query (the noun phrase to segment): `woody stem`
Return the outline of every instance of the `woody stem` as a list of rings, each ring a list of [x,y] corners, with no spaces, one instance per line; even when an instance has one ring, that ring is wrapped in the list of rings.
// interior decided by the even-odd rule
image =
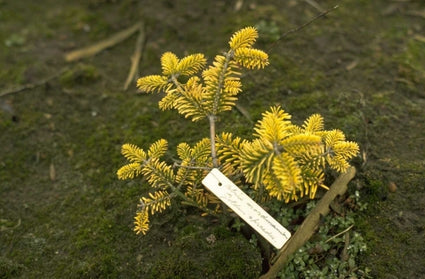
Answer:
[[[210,135],[211,149],[211,153],[213,165],[214,169],[218,167],[217,155],[216,151],[215,138],[216,133],[215,130],[216,116],[214,115],[210,115],[208,116],[210,127]]]

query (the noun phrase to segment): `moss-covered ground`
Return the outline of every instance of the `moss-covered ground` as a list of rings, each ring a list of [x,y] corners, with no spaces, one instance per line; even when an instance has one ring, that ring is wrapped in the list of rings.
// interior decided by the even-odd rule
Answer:
[[[120,152],[121,144],[129,142],[145,147],[160,137],[169,139],[171,156],[177,142],[186,141],[192,143],[208,134],[207,123],[194,124],[172,111],[160,112],[157,106],[158,97],[138,94],[134,83],[126,93],[122,90],[130,65],[130,60],[136,40],[134,36],[95,56],[67,64],[62,56],[68,51],[92,44],[141,20],[145,23],[147,36],[140,68],[140,76],[160,72],[159,56],[168,49],[180,56],[195,52],[206,53],[210,62],[215,54],[225,49],[228,38],[235,31],[248,25],[258,26],[261,39],[257,46],[270,53],[271,63],[265,70],[246,73],[242,78],[244,89],[239,101],[255,121],[269,105],[280,104],[299,122],[312,113],[321,113],[325,117],[327,129],[338,128],[361,146],[361,155],[353,161],[359,173],[350,185],[350,191],[359,190],[368,209],[357,216],[356,230],[367,240],[369,250],[359,264],[370,266],[374,278],[422,278],[425,273],[425,36],[425,4],[421,1],[350,0],[340,1],[315,1],[324,9],[339,5],[334,11],[274,44],[279,35],[306,22],[320,12],[309,1],[110,1],[106,0],[72,1],[55,0],[25,1],[2,1],[0,7],[0,278],[256,278],[261,270],[261,257],[257,249],[239,235],[188,208],[186,213],[170,210],[154,219],[152,230],[143,238],[132,233],[133,216],[140,196],[147,191],[147,185],[141,181],[119,181],[114,173],[124,162]],[[252,123],[235,110],[221,120],[218,129],[245,135],[251,131]],[[8,94],[3,94],[25,84],[33,84],[56,75],[43,85]],[[205,241],[211,235],[216,236],[214,241]],[[237,10],[236,2],[243,3]]]

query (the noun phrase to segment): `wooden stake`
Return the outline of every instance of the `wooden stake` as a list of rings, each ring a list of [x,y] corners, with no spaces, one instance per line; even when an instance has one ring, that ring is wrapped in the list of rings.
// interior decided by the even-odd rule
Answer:
[[[295,233],[280,250],[268,272],[260,277],[260,279],[275,279],[280,270],[282,270],[286,263],[290,255],[297,251],[300,248],[309,240],[314,233],[322,217],[327,215],[330,211],[329,204],[339,195],[343,195],[347,190],[347,184],[354,176],[356,172],[355,167],[350,167],[346,173],[342,174],[337,178],[328,191],[319,202],[315,208],[311,212],[304,221]]]

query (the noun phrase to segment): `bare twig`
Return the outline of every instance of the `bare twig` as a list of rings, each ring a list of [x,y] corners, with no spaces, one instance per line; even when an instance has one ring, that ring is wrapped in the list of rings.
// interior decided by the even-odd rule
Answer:
[[[46,84],[50,81],[58,77],[68,70],[68,68],[63,68],[63,69],[48,77],[37,82],[33,83],[26,84],[22,86],[16,88],[10,89],[6,89],[0,93],[0,97],[21,92],[28,89],[32,89]]]
[[[55,167],[53,162],[50,163],[49,172],[49,177],[51,181],[55,181],[56,179],[56,172]]]
[[[211,153],[213,165],[214,169],[218,167],[218,163],[216,150],[215,139],[216,134],[215,129],[216,117],[215,115],[211,115],[207,118],[209,118],[210,128],[210,133],[211,149]]]
[[[6,231],[8,230],[12,230],[18,228],[21,224],[21,219],[18,219],[17,223],[16,225],[12,227],[8,227],[3,225],[0,226],[0,232]],[[0,219],[0,221],[6,220],[4,219]]]
[[[337,178],[328,191],[319,202],[315,208],[311,212],[291,238],[286,243],[274,259],[274,262],[267,273],[261,276],[260,279],[269,279],[276,278],[277,274],[285,265],[290,255],[296,251],[306,243],[314,233],[322,217],[328,214],[330,210],[329,205],[337,196],[345,193],[347,189],[347,184],[354,176],[356,171],[354,167],[350,167],[346,173],[342,174]]]
[[[308,21],[303,24],[296,27],[284,33],[270,46],[269,50],[273,48],[276,44],[287,36],[291,34],[299,31],[303,29],[315,21],[325,16],[334,10],[340,7],[338,6],[340,5],[335,5],[335,6],[324,11],[320,13]]]
[[[425,10],[420,11],[416,11],[412,10],[413,11],[408,11],[404,14],[408,15],[413,16],[424,18],[425,18]]]
[[[144,28],[143,24],[141,24],[139,30],[139,35],[136,42],[135,49],[135,50],[131,58],[131,67],[125,83],[123,89],[127,90],[130,84],[135,78],[137,74],[139,62],[141,58],[143,50],[143,47],[145,39],[145,35]]]
[[[65,60],[68,62],[79,60],[79,59],[89,57],[97,54],[105,49],[115,45],[120,42],[126,39],[139,30],[140,30],[142,24],[140,22],[126,29],[115,34],[109,38],[101,41],[90,46],[75,50],[65,54]]]
[[[326,243],[334,239],[347,232],[354,227],[354,224],[350,226],[341,232],[331,237],[324,242]]]
[[[237,0],[234,6],[234,11],[237,12],[242,8],[243,4],[243,0]]]
[[[303,0],[307,3],[313,7],[320,12],[323,12],[324,9],[314,0]]]
[[[420,35],[416,35],[415,34],[414,39],[423,43],[425,43],[425,36]]]
[[[348,231],[346,231],[344,237],[344,245],[343,249],[341,253],[341,258],[343,261],[347,261],[349,258],[348,249],[350,242],[350,236]]]
[[[211,171],[211,168],[209,167],[193,166],[184,166],[175,162],[173,165],[173,167],[177,167],[189,169],[193,169],[206,170]]]
[[[303,29],[315,21],[325,16],[334,10],[340,7],[338,6],[340,5],[335,5],[335,6],[322,12],[305,23],[290,30],[281,35],[278,41],[289,35],[289,34],[297,32]]]
[[[251,123],[253,123],[252,119],[248,111],[242,106],[238,104],[235,105],[235,106],[238,111]]]

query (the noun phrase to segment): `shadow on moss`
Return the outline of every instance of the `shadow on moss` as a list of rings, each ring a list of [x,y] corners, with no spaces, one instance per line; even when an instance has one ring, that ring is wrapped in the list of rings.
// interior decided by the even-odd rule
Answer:
[[[240,235],[233,235],[222,238],[223,232],[220,228],[216,228],[214,232],[203,231],[201,232],[193,232],[187,235],[180,237],[172,247],[162,252],[161,261],[157,261],[150,271],[150,278],[160,279],[173,278],[224,278],[228,279],[233,278],[258,278],[261,270],[261,257],[259,251]]]
[[[25,268],[26,267],[21,264],[17,263],[4,257],[0,257],[0,278],[12,278],[16,276],[19,276],[21,273]]]

